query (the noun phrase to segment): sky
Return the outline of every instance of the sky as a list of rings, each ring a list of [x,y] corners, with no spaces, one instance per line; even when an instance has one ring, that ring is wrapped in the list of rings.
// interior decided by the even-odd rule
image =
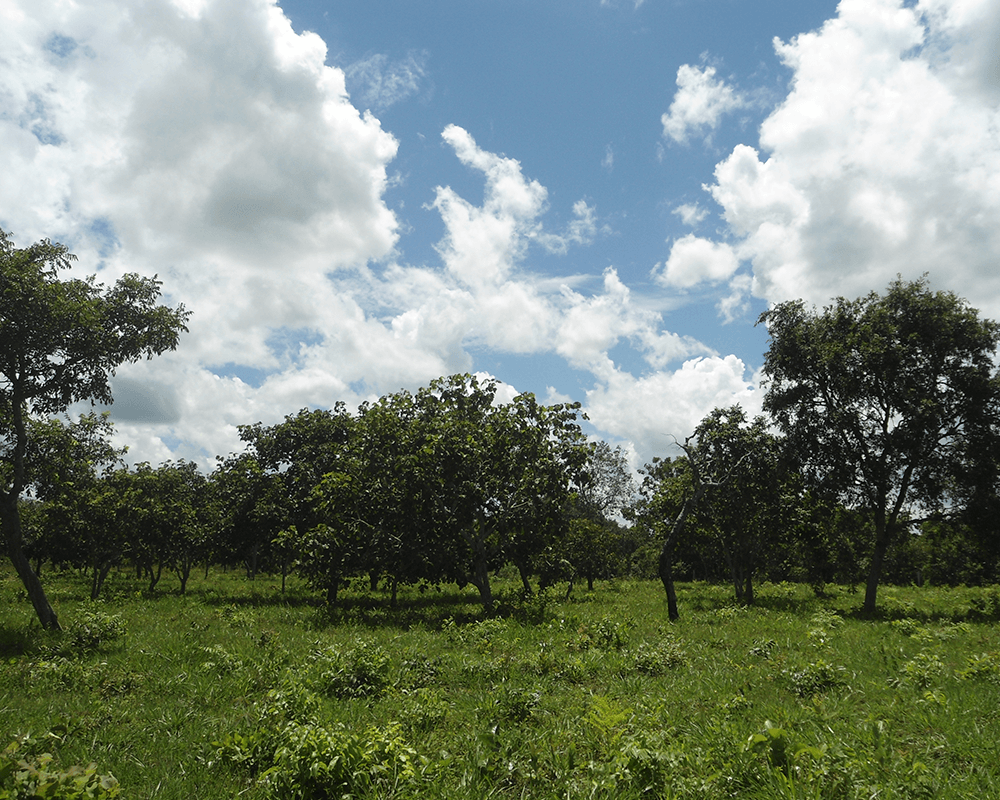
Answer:
[[[112,418],[133,462],[186,458],[211,468],[216,456],[241,450],[237,427],[343,401],[351,406],[403,388],[413,391],[440,375],[473,372],[498,378],[504,398],[528,390],[545,402],[581,402],[590,435],[624,446],[635,466],[669,454],[713,407],[741,404],[750,416],[760,412],[767,331],[755,321],[772,304],[797,298],[817,306],[883,289],[898,275],[957,292],[990,319],[1000,314],[1000,0],[773,0],[436,0],[132,0],[0,0],[0,225],[22,247],[43,238],[62,242],[80,257],[72,272],[109,284],[127,272],[159,276],[166,303],[183,303],[193,314],[176,351],[117,371]]]

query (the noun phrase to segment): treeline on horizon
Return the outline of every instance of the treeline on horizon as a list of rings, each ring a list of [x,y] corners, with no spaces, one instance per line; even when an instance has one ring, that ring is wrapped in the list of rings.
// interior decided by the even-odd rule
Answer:
[[[86,571],[95,599],[111,569],[129,567],[155,591],[164,573],[175,573],[184,592],[192,569],[213,564],[300,575],[332,604],[350,579],[389,587],[393,603],[399,584],[473,584],[487,612],[495,604],[489,575],[506,565],[517,571],[527,593],[533,586],[623,576],[660,577],[671,601],[674,577],[731,581],[736,601],[752,604],[756,579],[806,581],[822,592],[825,583],[866,584],[864,610],[874,611],[879,582],[994,583],[1000,570],[997,523],[1000,464],[1000,379],[995,361],[1000,328],[951,292],[931,292],[926,280],[893,282],[885,291],[816,310],[796,301],[779,304],[760,317],[771,337],[764,364],[766,416],[749,419],[738,406],[714,409],[679,447],[685,455],[647,463],[636,487],[622,450],[584,436],[580,404],[541,405],[531,393],[497,404],[495,382],[461,374],[439,379],[414,393],[402,390],[358,408],[304,409],[275,425],[249,424],[239,427],[245,450],[222,458],[209,476],[187,461],[124,467],[106,414],[62,420],[58,414],[80,399],[111,401],[108,377],[118,364],[174,349],[189,313],[157,305],[160,282],[132,275],[107,290],[92,280],[60,281],[57,274],[73,257],[48,241],[18,251],[0,230],[0,372],[0,475],[3,485],[0,521],[12,560],[45,627],[59,627],[36,576],[49,565]]]
[[[493,603],[489,574],[509,565],[518,571],[524,587],[616,578],[656,579],[665,532],[692,491],[691,459],[684,455],[647,464],[641,485],[634,484],[623,448],[586,440],[579,427],[577,405],[543,406],[524,394],[507,406],[493,405],[496,384],[457,374],[413,393],[399,391],[351,413],[341,404],[332,409],[304,409],[277,424],[240,426],[245,451],[222,458],[208,476],[189,460],[126,467],[110,441],[113,428],[107,415],[87,414],[72,422],[56,418],[31,421],[32,493],[20,502],[26,552],[39,575],[48,566],[81,570],[89,576],[94,600],[111,569],[129,567],[154,592],[166,574],[184,591],[192,571],[213,565],[243,569],[250,580],[260,573],[301,575],[331,603],[351,578],[395,590],[401,584],[475,584],[487,608]],[[713,411],[697,429],[698,457],[715,459],[720,476],[736,461],[739,468],[707,494],[674,547],[673,575],[680,580],[731,581],[736,601],[753,603],[753,580],[808,582],[821,592],[827,583],[855,585],[865,580],[875,537],[871,513],[821,496],[782,463],[781,442],[760,418],[749,422],[738,406]],[[1000,562],[995,541],[969,522],[943,516],[919,522],[891,551],[883,576],[888,583],[981,584],[996,582]]]

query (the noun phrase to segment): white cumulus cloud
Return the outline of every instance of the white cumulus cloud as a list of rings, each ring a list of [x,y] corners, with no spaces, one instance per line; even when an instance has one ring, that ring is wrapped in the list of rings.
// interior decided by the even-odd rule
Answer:
[[[655,279],[663,285],[681,288],[689,288],[703,282],[717,283],[728,278],[739,268],[739,261],[732,247],[725,243],[716,242],[688,234],[673,242],[669,256],[663,268],[654,272]]]
[[[642,463],[670,449],[675,440],[682,441],[712,408],[740,404],[750,416],[760,413],[761,395],[742,361],[735,356],[695,358],[684,362],[680,369],[658,371],[639,377],[618,370],[587,393],[586,410],[592,422],[600,429],[634,443]]]
[[[662,114],[663,135],[680,144],[685,144],[691,135],[710,134],[718,125],[722,115],[747,105],[743,96],[722,80],[716,78],[716,68],[708,66],[702,68],[685,64],[679,67],[676,80],[678,89],[667,113]]]
[[[1000,4],[993,0],[924,0],[914,5],[895,0],[842,0],[836,16],[816,31],[774,44],[781,59],[792,71],[791,92],[760,127],[760,150],[742,144],[717,166],[711,193],[724,210],[725,221],[740,240],[735,248],[741,258],[753,261],[754,293],[773,302],[799,297],[821,305],[836,295],[854,296],[885,287],[897,273],[912,280],[927,271],[934,286],[956,290],[994,318],[1000,315],[1000,156],[1000,59],[996,45],[1000,28]]]

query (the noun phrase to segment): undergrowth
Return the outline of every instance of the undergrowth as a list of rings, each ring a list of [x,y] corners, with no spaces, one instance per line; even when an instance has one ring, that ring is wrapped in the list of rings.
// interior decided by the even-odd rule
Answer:
[[[859,613],[860,597],[848,588],[825,587],[823,598],[797,584],[763,585],[754,608],[734,606],[726,586],[679,584],[680,621],[669,623],[661,586],[621,581],[563,599],[558,591],[525,600],[514,583],[498,587],[498,614],[483,617],[474,591],[401,589],[395,610],[381,593],[347,590],[338,609],[325,610],[294,580],[283,595],[277,581],[218,574],[191,580],[187,595],[150,595],[124,575],[111,575],[107,600],[90,604],[85,580],[71,574],[47,577],[65,629],[62,634],[39,631],[13,575],[0,571],[0,749],[0,797],[252,798],[708,798],[958,798],[1000,796],[1000,740],[983,732],[995,730],[1000,704],[1000,636],[994,623],[997,590],[883,588],[885,612],[872,620]]]

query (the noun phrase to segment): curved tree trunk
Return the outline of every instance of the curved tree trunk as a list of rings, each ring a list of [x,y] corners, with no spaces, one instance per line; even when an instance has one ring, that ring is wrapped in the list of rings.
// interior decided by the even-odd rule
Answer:
[[[659,576],[664,586],[668,605],[668,616],[671,621],[679,620],[679,613],[672,571],[673,553],[673,539],[669,537],[664,543],[659,558]]]
[[[677,516],[674,520],[664,540],[659,559],[659,575],[666,591],[668,606],[668,616],[671,621],[677,620],[679,616],[672,572],[673,554],[674,544],[683,530],[687,517],[692,513],[703,496],[706,488],[698,476],[696,478],[696,488],[691,496],[685,500]]]
[[[48,600],[41,583],[23,552],[22,543],[22,534],[16,494],[4,493],[0,497],[0,526],[3,530],[9,556],[26,590],[35,610],[37,616],[43,628],[57,630],[61,629],[58,619]]]

